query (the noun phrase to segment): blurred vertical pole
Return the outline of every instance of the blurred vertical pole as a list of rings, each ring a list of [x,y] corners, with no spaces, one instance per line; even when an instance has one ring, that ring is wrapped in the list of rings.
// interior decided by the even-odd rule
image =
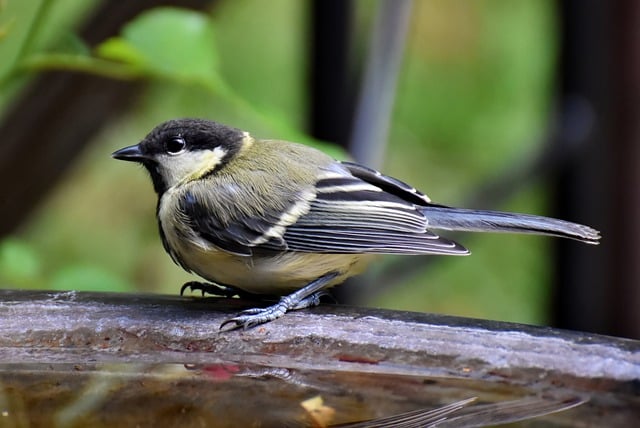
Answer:
[[[352,0],[314,0],[311,7],[312,33],[311,67],[310,74],[310,90],[311,96],[310,105],[310,133],[316,138],[335,143],[346,148],[352,122],[354,90],[351,84],[349,53],[351,48],[351,36],[354,4]]]
[[[640,63],[640,2],[629,0],[606,2],[595,0],[568,0],[560,2],[562,33],[562,44],[559,80],[562,100],[580,99],[587,103],[595,119],[591,132],[582,142],[584,146],[564,171],[560,171],[556,201],[559,216],[586,223],[602,229],[603,242],[600,248],[590,248],[566,242],[557,241],[558,254],[555,320],[559,327],[630,337],[640,338],[640,202]]]
[[[363,79],[356,108],[349,148],[355,160],[374,168],[381,168],[387,143],[393,108],[396,96],[397,78],[402,61],[412,4],[412,0],[380,0],[375,21],[371,33],[369,50],[365,66]]]

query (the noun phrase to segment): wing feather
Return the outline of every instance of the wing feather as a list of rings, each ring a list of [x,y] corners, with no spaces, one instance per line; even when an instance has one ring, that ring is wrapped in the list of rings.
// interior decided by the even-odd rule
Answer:
[[[410,210],[397,207],[382,207],[375,205],[375,201],[358,201],[358,205],[348,209],[342,204],[335,202],[329,203],[318,194],[318,199],[311,204],[309,213],[303,216],[294,224],[288,227],[283,237],[290,251],[337,253],[376,253],[399,254],[467,254],[467,250],[455,242],[442,238],[426,229],[426,219],[415,209]]]
[[[188,221],[190,232],[196,239],[203,240],[207,243],[230,253],[243,256],[251,256],[257,241],[265,247],[274,250],[283,251],[288,248],[280,235],[270,233],[280,220],[279,213],[264,211],[257,215],[251,212],[245,212],[238,210],[234,211],[227,205],[224,217],[216,214],[221,210],[210,209],[204,199],[191,192],[187,192],[180,198],[179,210]]]
[[[200,239],[225,251],[242,256],[251,256],[255,250],[280,252],[285,251],[331,253],[426,254],[468,254],[467,250],[455,242],[439,236],[427,229],[427,220],[419,208],[428,204],[428,198],[416,190],[397,180],[356,164],[344,163],[335,163],[320,171],[312,193],[308,189],[291,197],[283,207],[281,197],[279,207],[256,203],[242,205],[246,208],[242,211],[230,196],[223,202],[203,200],[205,194],[184,193],[180,203],[180,211],[188,220],[192,233]],[[250,198],[255,196],[247,189],[243,189],[246,193],[237,197]],[[221,199],[224,195],[224,188],[215,193]],[[233,190],[238,193],[238,185]]]
[[[467,254],[468,250],[453,241],[440,237],[427,229],[427,220],[415,204],[424,205],[428,203],[428,198],[406,184],[356,164],[340,163],[345,168],[343,173],[328,174],[316,183],[317,193],[316,197],[310,204],[309,211],[286,229],[283,238],[289,250],[307,252],[344,253],[430,254]],[[360,176],[351,175],[355,172]]]

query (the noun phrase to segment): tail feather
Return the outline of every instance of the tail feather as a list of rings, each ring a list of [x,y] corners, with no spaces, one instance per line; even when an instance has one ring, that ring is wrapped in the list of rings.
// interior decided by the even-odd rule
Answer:
[[[493,211],[452,208],[440,206],[427,206],[422,211],[428,221],[428,228],[433,229],[460,231],[489,232],[509,232],[548,235],[568,238],[591,244],[599,244],[600,232],[588,226],[557,219],[534,215]]]

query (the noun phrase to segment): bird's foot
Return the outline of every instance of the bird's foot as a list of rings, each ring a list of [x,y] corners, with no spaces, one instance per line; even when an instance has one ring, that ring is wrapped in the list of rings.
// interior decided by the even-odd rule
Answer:
[[[283,297],[278,303],[264,308],[252,308],[244,310],[234,317],[224,321],[219,328],[222,329],[229,324],[235,324],[230,330],[242,327],[245,330],[252,327],[280,318],[287,312],[291,310],[298,310],[319,305],[321,297],[328,294],[326,291],[319,291],[309,296],[297,301],[291,298],[291,295]]]
[[[337,273],[330,273],[313,281],[306,286],[289,295],[282,297],[278,303],[264,308],[253,308],[242,311],[234,317],[224,321],[219,328],[221,329],[230,324],[234,325],[228,330],[233,330],[241,327],[246,330],[257,325],[272,321],[281,317],[287,312],[291,310],[297,310],[319,305],[321,296],[328,295],[328,292],[323,289],[329,282],[337,276]]]

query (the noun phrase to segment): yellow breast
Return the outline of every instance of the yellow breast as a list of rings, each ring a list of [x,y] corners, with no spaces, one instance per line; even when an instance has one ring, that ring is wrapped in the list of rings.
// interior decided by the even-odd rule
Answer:
[[[258,256],[246,257],[234,255],[218,250],[204,250],[193,247],[177,249],[179,256],[183,263],[200,276],[210,281],[239,288],[251,293],[262,294],[287,294],[306,285],[310,282],[326,274],[333,272],[339,272],[338,276],[326,286],[330,287],[339,284],[349,277],[361,273],[373,255],[345,254],[320,254],[289,252],[271,256]]]

